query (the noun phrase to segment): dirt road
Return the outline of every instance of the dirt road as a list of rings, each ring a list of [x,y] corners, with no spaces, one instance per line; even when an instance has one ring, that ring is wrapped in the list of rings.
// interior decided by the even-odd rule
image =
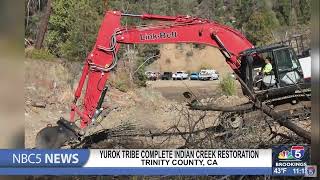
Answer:
[[[184,81],[178,80],[175,81],[171,80],[158,80],[156,81],[149,81],[147,82],[147,86],[152,89],[159,92],[166,98],[171,100],[182,101],[185,99],[182,94],[182,93],[187,91],[191,92],[197,96],[200,99],[214,96],[221,92],[220,88],[219,87],[220,80],[209,81],[183,80]],[[240,86],[239,85],[238,91],[240,92],[241,91]]]

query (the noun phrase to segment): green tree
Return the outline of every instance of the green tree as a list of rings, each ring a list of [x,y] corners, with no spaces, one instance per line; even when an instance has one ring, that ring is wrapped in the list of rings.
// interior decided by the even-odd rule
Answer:
[[[291,0],[278,0],[274,5],[273,9],[276,13],[276,16],[279,21],[280,25],[281,24],[289,25],[290,17],[290,12],[292,7],[291,2]]]
[[[108,0],[106,6],[103,0],[54,0],[52,6],[52,14],[50,18],[44,45],[54,54],[59,57],[63,57],[71,59],[84,59],[89,51],[90,52],[95,41],[98,30],[104,14],[105,10],[119,10],[126,13],[141,14],[146,13],[164,15],[187,15],[198,16],[218,21],[223,24],[235,27],[240,30],[255,44],[261,44],[268,42],[272,39],[271,31],[285,25],[292,25],[292,27],[301,24],[308,24],[310,21],[310,0],[277,0],[273,1],[261,0],[167,0],[160,1],[148,0]],[[42,10],[34,10],[36,6],[29,4],[30,13],[25,14],[31,16],[27,18],[26,37],[35,37],[34,31],[37,29],[38,23]],[[141,57],[153,55],[157,53],[158,45],[142,45],[136,47]],[[122,17],[122,25],[126,26],[147,24],[151,21],[143,21],[138,18],[132,18]],[[36,0],[32,0],[29,2],[37,2]],[[46,2],[46,0],[41,0],[41,2]]]
[[[242,0],[237,2],[235,10],[236,23],[235,25],[238,29],[242,29],[245,22],[248,22],[249,19],[251,14],[253,13],[255,8],[256,8],[256,0]]]
[[[306,23],[310,22],[311,16],[311,0],[299,0],[296,10],[297,8],[298,16],[298,22],[304,24],[308,24]]]
[[[307,24],[310,20],[311,14],[310,10],[310,6],[311,0],[277,0],[277,1],[273,3],[273,10],[276,14],[277,19],[278,19],[280,24],[291,25],[291,26],[299,24]]]
[[[47,45],[51,51],[53,53],[58,56],[63,57],[70,59],[81,59],[85,58],[87,54],[91,51],[91,49],[94,44],[99,27],[102,19],[103,7],[104,6],[103,1],[95,0],[70,0],[66,1],[62,0],[55,0],[53,4],[53,11],[49,21],[49,29],[48,34],[46,40]]]
[[[269,9],[263,8],[262,7],[259,11],[255,11],[249,18],[249,19],[247,23],[245,23],[245,32],[246,36],[250,39],[253,44],[258,45],[263,45],[271,42],[273,37],[272,36],[272,30],[279,25],[279,23],[276,18],[274,12]]]
[[[222,17],[225,11],[224,10],[224,4],[223,0],[215,0],[217,1],[209,0],[203,0],[199,3],[197,11],[197,15],[207,19],[215,20],[220,22],[222,21]]]

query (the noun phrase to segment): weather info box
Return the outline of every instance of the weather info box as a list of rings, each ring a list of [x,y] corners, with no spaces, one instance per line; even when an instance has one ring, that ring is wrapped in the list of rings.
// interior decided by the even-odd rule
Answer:
[[[316,166],[310,166],[309,163],[310,150],[308,146],[301,145],[285,146],[275,146],[271,149],[64,149],[48,150],[32,149],[10,150],[0,150],[0,174],[5,175],[268,175],[303,176],[313,177],[317,174]]]

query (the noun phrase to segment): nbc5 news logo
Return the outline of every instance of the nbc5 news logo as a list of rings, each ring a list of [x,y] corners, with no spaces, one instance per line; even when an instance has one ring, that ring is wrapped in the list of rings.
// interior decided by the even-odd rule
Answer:
[[[282,150],[278,155],[278,159],[281,160],[299,160],[303,158],[305,151],[304,146],[292,146],[289,152],[289,150]]]

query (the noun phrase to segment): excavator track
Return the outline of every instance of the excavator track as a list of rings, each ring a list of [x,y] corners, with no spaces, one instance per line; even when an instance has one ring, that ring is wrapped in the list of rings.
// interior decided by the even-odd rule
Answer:
[[[309,92],[304,92],[296,94],[280,97],[278,98],[269,99],[262,102],[268,104],[281,101],[294,98],[308,98],[310,101],[311,95],[311,93]]]

